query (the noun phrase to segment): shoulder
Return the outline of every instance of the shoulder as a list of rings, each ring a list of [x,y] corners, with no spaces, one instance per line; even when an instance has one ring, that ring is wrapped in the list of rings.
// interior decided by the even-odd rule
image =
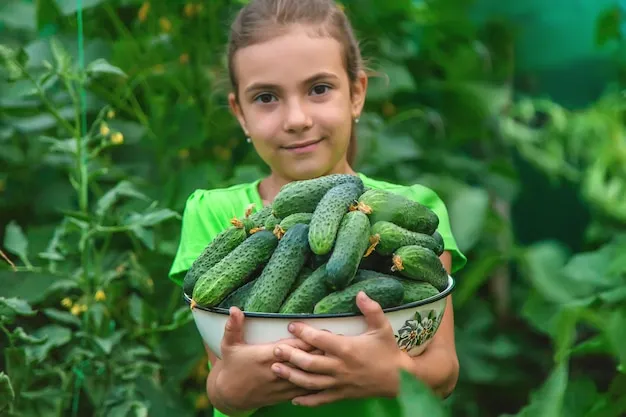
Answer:
[[[402,195],[427,206],[437,206],[443,203],[438,194],[432,189],[421,184],[416,183],[408,185],[397,184],[382,180],[375,179],[367,176],[365,174],[359,173],[359,175],[366,187],[385,190]]]

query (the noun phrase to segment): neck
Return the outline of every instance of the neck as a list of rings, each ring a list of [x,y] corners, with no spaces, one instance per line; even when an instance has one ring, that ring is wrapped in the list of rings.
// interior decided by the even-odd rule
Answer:
[[[271,203],[282,187],[286,184],[296,180],[273,171],[269,176],[262,180],[258,186],[260,195],[263,201],[264,205]],[[341,161],[333,168],[327,172],[321,174],[320,176],[335,174],[347,174],[356,175],[356,173],[345,159]]]

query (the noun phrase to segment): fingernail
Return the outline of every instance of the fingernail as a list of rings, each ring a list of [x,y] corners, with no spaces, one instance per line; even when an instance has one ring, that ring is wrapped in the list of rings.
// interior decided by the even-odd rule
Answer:
[[[273,372],[279,375],[281,374],[281,371],[279,366],[275,364],[274,363],[271,368]]]
[[[291,322],[288,326],[288,331],[292,333],[295,331],[295,325],[292,323]]]
[[[297,406],[298,404],[299,406],[299,401],[295,399],[293,399],[292,402],[292,404]]]
[[[277,346],[274,350],[275,357],[276,356],[280,356],[282,354],[282,350],[278,347]]]

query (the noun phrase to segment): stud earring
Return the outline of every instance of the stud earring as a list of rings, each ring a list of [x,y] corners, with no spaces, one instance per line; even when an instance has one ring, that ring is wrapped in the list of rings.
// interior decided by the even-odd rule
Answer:
[[[251,143],[252,141],[250,137],[247,137],[246,139],[247,143]]]
[[[355,121],[356,124],[358,124],[360,119],[357,117],[356,117],[354,121]]]

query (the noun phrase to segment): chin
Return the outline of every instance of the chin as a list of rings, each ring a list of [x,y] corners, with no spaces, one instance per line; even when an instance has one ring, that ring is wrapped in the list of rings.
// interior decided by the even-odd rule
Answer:
[[[312,158],[312,159],[295,162],[285,173],[294,180],[304,180],[318,177],[324,175],[333,168],[326,164],[322,164],[316,158]]]

